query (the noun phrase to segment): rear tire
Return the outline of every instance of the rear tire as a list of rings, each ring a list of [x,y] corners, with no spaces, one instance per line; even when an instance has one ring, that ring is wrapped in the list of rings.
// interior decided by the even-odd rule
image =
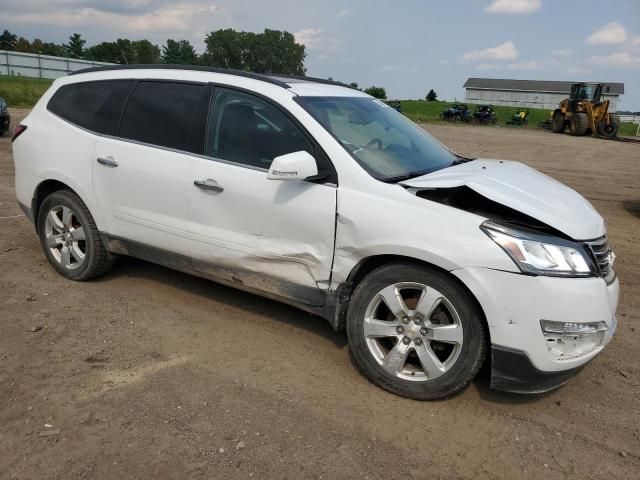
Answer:
[[[347,313],[347,332],[353,360],[361,372],[376,385],[394,394],[418,400],[435,400],[449,396],[465,388],[475,376],[483,364],[487,349],[486,333],[482,312],[468,292],[445,273],[429,268],[406,263],[386,265],[378,268],[365,277],[353,292]]]
[[[570,127],[571,135],[576,136],[582,136],[586,134],[589,128],[589,124],[588,115],[583,112],[576,112],[572,117],[570,123]]]
[[[73,192],[66,190],[61,190],[52,193],[46,197],[39,208],[37,222],[41,245],[48,260],[57,272],[69,279],[79,281],[86,281],[104,274],[111,268],[115,259],[105,248],[94,220],[84,202]]]
[[[564,115],[560,112],[556,112],[553,116],[552,121],[552,131],[555,133],[562,133],[565,131],[566,127],[565,119]]]

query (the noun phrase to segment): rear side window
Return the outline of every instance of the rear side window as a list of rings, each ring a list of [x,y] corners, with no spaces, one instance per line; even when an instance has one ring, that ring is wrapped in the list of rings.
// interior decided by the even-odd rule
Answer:
[[[207,101],[206,94],[208,88],[204,85],[182,83],[143,81],[138,84],[128,100],[121,123],[119,133],[120,137],[160,146],[183,150],[190,150],[189,133],[193,122],[196,118],[199,104]]]
[[[47,105],[48,110],[73,124],[98,133],[103,133],[112,113],[118,114],[117,110],[130,84],[130,80],[112,80],[88,82],[66,85],[57,90]]]

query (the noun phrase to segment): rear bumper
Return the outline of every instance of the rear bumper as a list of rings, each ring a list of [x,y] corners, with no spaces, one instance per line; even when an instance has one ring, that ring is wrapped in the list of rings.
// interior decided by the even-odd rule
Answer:
[[[552,372],[539,370],[533,365],[525,352],[519,350],[493,345],[492,350],[491,389],[524,394],[533,394],[546,392],[559,387],[568,381],[581,370],[586,364],[566,370]]]

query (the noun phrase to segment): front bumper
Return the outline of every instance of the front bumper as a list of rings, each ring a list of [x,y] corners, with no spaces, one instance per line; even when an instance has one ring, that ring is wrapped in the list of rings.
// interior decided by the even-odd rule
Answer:
[[[486,316],[492,344],[492,388],[523,393],[538,393],[558,387],[575,374],[598,354],[610,340],[616,328],[615,314],[618,298],[619,283],[615,278],[607,284],[602,278],[567,278],[532,276],[477,267],[469,267],[452,272],[469,288],[479,302]],[[552,353],[551,345],[541,329],[540,320],[581,323],[590,322],[605,322],[608,329],[597,345],[588,351],[583,352],[576,349],[576,355],[557,355]]]
[[[516,393],[529,394],[543,393],[559,387],[568,381],[582,369],[584,365],[561,371],[550,372],[539,370],[533,365],[525,352],[500,346],[493,345],[492,350],[491,384],[492,389]]]

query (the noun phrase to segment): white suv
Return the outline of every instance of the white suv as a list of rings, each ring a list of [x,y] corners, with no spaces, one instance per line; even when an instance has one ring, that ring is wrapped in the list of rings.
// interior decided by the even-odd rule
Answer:
[[[491,383],[494,388],[517,392],[541,392],[559,386],[599,353],[614,334],[618,286],[602,218],[581,195],[521,163],[460,157],[381,101],[340,84],[305,78],[287,78],[195,67],[127,66],[91,69],[56,81],[13,134],[17,198],[26,215],[33,221],[47,259],[60,274],[72,280],[88,280],[106,272],[117,255],[130,255],[286,302],[327,319],[335,329],[346,330],[355,363],[370,380],[393,393],[417,399],[437,399],[461,390],[472,380],[491,351]]]

